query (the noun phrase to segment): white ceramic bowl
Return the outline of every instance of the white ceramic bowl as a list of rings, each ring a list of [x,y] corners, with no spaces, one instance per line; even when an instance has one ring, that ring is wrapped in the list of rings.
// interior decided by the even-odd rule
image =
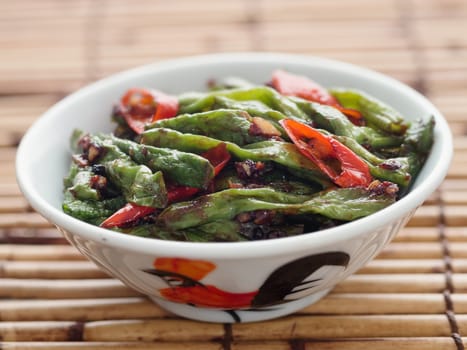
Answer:
[[[452,139],[447,123],[438,110],[422,96],[409,87],[381,74],[348,64],[319,58],[277,54],[242,53],[213,55],[185,58],[141,67],[115,75],[86,87],[67,97],[48,110],[30,129],[23,138],[17,153],[17,178],[21,189],[33,208],[54,224],[79,251],[102,268],[131,287],[147,295],[164,308],[184,317],[213,322],[247,322],[274,318],[291,313],[305,307],[321,298],[335,285],[360,268],[378,253],[410,218],[418,206],[440,185],[446,174],[452,155]],[[89,131],[111,131],[114,127],[109,117],[113,103],[130,87],[153,87],[169,93],[176,93],[205,89],[207,79],[237,76],[259,83],[267,82],[276,67],[308,76],[326,86],[357,87],[390,104],[408,119],[435,117],[435,142],[431,153],[412,190],[397,203],[368,217],[337,227],[310,234],[263,241],[231,243],[195,243],[164,241],[125,235],[87,224],[65,214],[61,211],[62,195],[62,180],[70,165],[69,137],[74,127]]]

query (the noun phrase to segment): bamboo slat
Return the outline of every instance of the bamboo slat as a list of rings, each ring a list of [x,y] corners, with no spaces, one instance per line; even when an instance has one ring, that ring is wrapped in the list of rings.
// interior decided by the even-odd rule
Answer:
[[[356,315],[361,314],[363,315],[380,314],[443,314],[446,312],[445,298],[444,294],[434,293],[426,293],[422,294],[418,293],[407,293],[403,294],[399,293],[392,294],[386,293],[363,294],[353,293],[339,293],[335,291],[325,298],[310,306],[302,310],[303,313],[318,314],[332,314],[341,315],[352,314]],[[455,310],[457,314],[467,314],[467,294],[454,293],[450,296],[455,306]]]
[[[21,322],[0,322],[0,339],[3,341],[57,341],[80,340],[83,325],[78,322],[68,321],[59,321],[31,322],[23,321]]]
[[[355,338],[404,337],[447,336],[451,335],[449,324],[445,315],[432,315],[428,316],[422,315],[361,315],[353,316],[293,316],[271,321],[248,324],[236,324],[232,326],[233,340],[283,340],[297,338]]]
[[[458,314],[460,315],[456,315],[456,318],[460,334],[465,334],[465,333],[467,330],[467,315],[465,314]]]
[[[16,155],[16,148],[1,148],[0,151],[0,161],[2,164],[6,164],[14,162]]]
[[[0,301],[0,321],[57,321],[78,320],[82,321],[99,320],[149,318],[159,318],[169,315],[151,301],[141,297],[121,298],[106,298],[98,299],[95,298],[87,299],[82,298],[74,300],[63,299],[47,300],[8,300]]]
[[[21,195],[21,193],[15,180],[15,182],[7,183],[1,183],[0,186],[0,196],[17,196]],[[3,145],[0,141],[0,147],[4,146]],[[5,141],[5,139],[2,140]],[[1,132],[0,135],[1,137]]]
[[[356,273],[358,274],[390,274],[413,273],[443,273],[446,269],[444,260],[440,259],[376,259],[370,262]],[[457,259],[452,263],[454,272],[466,272],[465,260]]]
[[[392,259],[417,258],[421,259],[428,258],[439,258],[443,256],[443,248],[440,243],[430,242],[394,242],[385,247],[382,252],[377,257],[384,260],[388,258]],[[467,244],[464,242],[456,242],[449,245],[450,256],[454,258],[467,258]]]
[[[413,59],[413,54],[408,50],[402,48],[398,49],[367,49],[364,56],[359,51],[337,50],[330,48],[317,48],[313,54],[325,56],[332,59],[341,60],[354,64],[361,65],[384,73],[394,77],[407,83],[412,84],[415,79],[416,64]]]
[[[467,271],[467,261],[464,259],[452,259],[451,262],[453,269],[454,272],[459,272],[466,273]]]
[[[0,243],[11,244],[38,244],[42,245],[49,244],[66,244],[67,242],[63,235],[55,228],[2,228],[0,231]]]
[[[444,291],[447,287],[446,274],[433,274],[425,273],[423,274],[381,274],[369,275],[357,274],[351,276],[336,286],[334,291],[342,293],[360,293],[364,292],[377,293],[439,293]],[[467,291],[467,274],[461,273],[449,275],[452,280],[454,292],[463,293]]]
[[[364,315],[371,314],[441,314],[445,313],[445,302],[442,294],[371,294],[332,293],[332,294],[313,305],[302,310],[301,313],[320,314],[356,315],[360,314]],[[456,305],[457,312],[460,311],[459,301]]]
[[[124,285],[119,280],[113,279],[91,279],[87,280],[83,279],[75,280],[56,280],[34,279],[13,279],[3,278],[0,287],[0,298],[32,298],[55,299],[95,298],[116,297],[120,297],[139,296],[137,292],[130,289]]]
[[[293,52],[299,52],[305,50],[309,51],[318,48],[347,50],[351,48],[355,50],[374,49],[408,49],[409,43],[407,39],[402,31],[395,31],[391,21],[366,21],[348,22],[342,21],[340,26],[336,26],[332,21],[314,22],[309,22],[303,23],[286,20],[279,23],[264,23],[261,27],[261,36],[263,40],[264,49],[276,51],[279,50]],[[300,30],[305,30],[310,34],[307,42],[300,36],[295,34]],[[322,33],[326,33],[327,40],[322,40]],[[347,29],[345,32],[342,31],[343,27]],[[347,38],[352,38],[351,42]],[[371,27],[371,31],[367,30]]]
[[[382,252],[378,256],[378,258],[383,259],[408,259],[437,258],[441,258],[443,255],[443,249],[439,242],[394,242],[384,248]]]
[[[436,226],[438,224],[440,216],[440,210],[439,206],[433,205],[424,205],[417,209],[414,215],[407,224],[407,226],[430,227]]]
[[[253,341],[249,342],[248,341],[244,342],[232,342],[230,349],[233,350],[292,350],[294,345],[297,348],[305,348],[305,344],[304,341],[293,343],[285,341]],[[308,344],[307,344],[305,349],[308,349]]]
[[[438,242],[440,234],[438,227],[405,227],[400,231],[394,239],[393,242]]]
[[[122,298],[117,297],[113,298],[70,299],[38,300],[20,299],[0,301],[0,321],[65,321],[70,319],[84,321],[110,320],[121,319],[146,319],[166,317],[171,315],[152,302],[140,297],[132,297]],[[390,315],[419,314],[444,314],[446,307],[443,295],[438,293],[398,293],[394,294],[386,293],[341,293],[337,290],[327,297],[312,305],[301,310],[298,314],[325,315],[369,315],[386,314]],[[467,312],[467,294],[453,294],[452,299],[456,306],[456,312],[462,314]]]
[[[450,71],[463,70],[467,69],[467,50],[464,48],[457,49],[459,50],[445,49],[430,50],[425,54],[426,60],[426,65],[429,70],[434,71]],[[451,105],[448,110],[455,107]],[[447,120],[451,120],[449,116]]]
[[[463,136],[465,134],[466,130],[466,126],[461,122],[450,122],[449,125],[451,132],[455,137]],[[452,91],[451,89],[450,91]]]
[[[0,247],[0,260],[23,261],[50,261],[73,260],[86,260],[74,247],[66,245],[26,245],[2,244]]]
[[[222,339],[224,335],[224,330],[222,324],[196,322],[192,321],[167,319],[165,320],[125,320],[105,321],[89,322],[84,325],[83,338],[86,341],[209,341]]]
[[[0,261],[0,278],[23,279],[82,279],[103,278],[107,277],[106,273],[98,269],[96,265],[91,262],[85,261],[67,261],[63,260],[58,262],[56,261]]]
[[[312,2],[301,0],[294,0],[289,2],[289,7],[280,2],[272,2],[271,4],[263,3],[258,6],[258,14],[262,21],[270,21],[293,20],[298,21],[335,19],[342,20],[346,20],[350,19],[355,20],[380,20],[397,19],[399,15],[392,1],[385,0],[381,1],[377,4],[373,1],[363,0],[355,1],[343,4],[337,0],[328,1],[322,0]],[[334,9],[339,8],[338,14]],[[365,8],[365,11],[361,11],[360,8]]]
[[[131,22],[137,19],[143,26],[148,23],[152,23],[151,12],[157,12],[162,19],[154,25],[167,26],[190,26],[194,28],[207,23],[245,23],[245,14],[248,14],[250,2],[244,0],[235,2],[202,0],[197,2],[196,4],[188,0],[178,0],[171,3],[162,5],[163,1],[140,1],[140,6],[136,7],[128,5],[127,1],[117,0],[110,6],[105,7],[105,11],[109,16],[109,21],[115,21],[119,23]],[[201,7],[203,8],[203,16],[200,17],[191,15]]]
[[[18,227],[45,228],[52,227],[54,226],[50,223],[43,217],[37,213],[33,212],[29,213],[5,213],[0,215],[0,228],[14,228]]]
[[[428,74],[426,79],[430,86],[433,86],[433,93],[440,93],[441,91],[445,93],[448,91],[459,92],[465,92],[466,87],[465,84],[467,73],[462,70],[458,70],[456,71],[432,71]],[[461,123],[462,127],[466,124]]]
[[[466,226],[467,224],[467,219],[465,213],[465,207],[458,205],[451,205],[445,207],[445,215],[446,219],[445,222],[448,226]],[[467,166],[466,169],[467,171]]]
[[[450,350],[455,350],[457,349],[452,339],[448,337],[431,337],[427,338],[423,337],[413,338],[394,338],[390,338],[347,340],[336,340],[332,339],[316,340],[304,340],[293,343],[297,349],[304,348],[307,350],[338,350],[342,349],[349,350],[359,350],[363,349],[382,350],[437,350],[441,349]],[[277,342],[245,342],[233,343],[231,349],[236,350],[290,350],[292,345],[288,343],[276,341]]]
[[[450,350],[456,350],[456,346],[450,337],[432,338],[421,338],[384,338],[378,339],[340,340],[334,341],[329,339],[314,341],[309,340],[296,342],[297,346],[305,346],[307,350],[335,350],[339,349],[354,350],[360,350],[362,347],[374,350],[392,350],[396,349],[405,350],[437,350],[441,349]],[[30,350],[41,349],[64,350],[75,350],[80,349],[91,350],[108,349],[155,350],[219,350],[224,349],[220,344],[204,342],[200,343],[176,343],[122,342],[46,342],[22,342],[18,343],[10,342],[2,342],[2,349],[7,350]],[[245,342],[233,343],[230,348],[233,350],[290,350],[292,345],[288,342],[282,342],[278,341],[272,342]]]
[[[446,288],[446,277],[442,274],[386,274],[364,275],[358,274],[349,277],[335,287],[334,291],[340,293],[440,293]]]
[[[440,187],[441,190],[455,191],[456,190],[462,190],[462,191],[467,189],[467,182],[462,179],[447,178],[442,184]]]
[[[452,0],[442,1],[442,2],[435,0],[413,0],[414,11],[412,14],[413,17],[422,18],[448,18],[463,17],[467,15],[467,5],[464,1]]]
[[[417,36],[417,43],[420,47],[433,49],[440,48],[463,47],[467,46],[467,39],[464,37],[457,34],[464,31],[467,29],[467,24],[464,17],[460,16],[461,17],[437,18],[426,20],[421,20],[413,19],[412,25],[414,31]]]
[[[15,212],[24,212],[30,209],[30,207],[28,203],[25,198],[21,197],[2,197],[4,198],[0,198],[0,214]]]
[[[467,205],[467,191],[445,191],[443,194],[442,198],[443,202],[444,203],[448,205],[457,206]]]
[[[74,342],[70,341],[62,342],[26,342],[1,342],[0,345],[2,350],[38,350],[42,349],[61,350],[89,350],[112,349],[118,349],[123,350],[127,349],[136,350],[218,350],[222,350],[223,346],[214,342],[181,342],[177,343],[171,342],[104,342]]]

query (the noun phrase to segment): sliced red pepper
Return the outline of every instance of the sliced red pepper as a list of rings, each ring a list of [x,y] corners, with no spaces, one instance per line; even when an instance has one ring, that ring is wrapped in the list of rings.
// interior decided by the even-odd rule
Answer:
[[[211,164],[214,168],[214,176],[217,176],[229,161],[231,157],[230,153],[227,150],[225,142],[220,144],[208,150],[200,155],[209,160]],[[199,188],[192,187],[186,186],[168,185],[168,199],[169,203],[185,200],[190,198],[198,192],[199,192]]]
[[[362,115],[359,111],[355,109],[345,108],[339,105],[335,105],[337,106],[332,106],[337,109],[342,113],[347,116],[347,117],[354,125],[361,126],[365,125],[365,121]]]
[[[155,208],[147,206],[143,206],[132,203],[127,203],[126,205],[117,211],[101,223],[100,226],[104,228],[124,227],[142,218],[155,212]]]
[[[362,115],[358,110],[351,109],[342,107],[334,96],[333,96],[322,86],[306,77],[292,74],[281,70],[278,70],[273,73],[272,80],[272,86],[280,93],[287,96],[296,96],[312,102],[316,102],[334,107],[347,116],[354,124],[361,125],[363,120]]]
[[[174,117],[178,111],[178,99],[174,96],[168,95],[156,90],[151,90],[139,88],[132,88],[127,91],[120,101],[120,110],[129,127],[138,134],[142,133],[145,129],[146,125],[157,120]]]
[[[122,96],[121,101],[122,104],[128,107],[132,107],[136,106],[143,107],[154,107],[154,98],[152,94],[148,89],[138,88],[131,88]]]
[[[120,228],[129,226],[133,223],[155,212],[155,208],[147,206],[142,206],[132,203],[127,203],[127,204],[103,221],[100,226],[104,228],[109,228],[118,227]],[[197,188],[185,186],[167,186],[167,190],[168,202],[171,203],[189,199],[200,190]]]
[[[102,222],[100,226],[105,228],[120,227],[125,227],[142,218],[155,212],[156,209],[152,207],[137,205],[133,203],[128,203]],[[218,145],[208,150],[201,155],[205,158],[208,159],[214,168],[214,176],[218,175],[228,162],[230,160],[231,156],[226,147],[226,143],[221,143]],[[199,192],[199,188],[171,184],[167,184],[167,190],[168,202],[171,203],[177,202],[189,199]]]
[[[154,98],[157,104],[156,113],[153,115],[152,122],[154,122],[158,120],[171,118],[177,115],[179,109],[179,105],[178,100],[175,96],[165,94],[161,92],[157,91],[153,91]]]
[[[227,150],[227,144],[223,142],[201,154],[201,156],[209,160],[211,164],[214,168],[214,176],[218,175],[225,166],[231,158],[230,154]]]
[[[167,185],[167,188],[168,202],[171,203],[177,202],[189,199],[199,191],[199,188],[186,186],[171,185]]]
[[[311,80],[305,77],[289,73],[282,70],[277,70],[273,73],[272,80],[272,84],[275,89],[284,95],[296,96],[311,101],[329,105],[337,105],[338,101],[331,95],[322,86]]]
[[[322,133],[310,126],[291,119],[284,119],[279,122],[302,154],[308,158],[313,162],[337,185],[341,187],[349,187],[368,186],[372,181],[372,177],[370,173],[368,165],[351,150],[347,147],[335,139]]]
[[[220,144],[208,150],[200,155],[209,160],[211,164],[214,168],[214,176],[217,176],[229,161],[231,157],[230,153],[227,150],[225,142]],[[168,202],[171,203],[186,200],[194,196],[201,189],[193,187],[176,185],[172,184],[167,184],[168,198]]]

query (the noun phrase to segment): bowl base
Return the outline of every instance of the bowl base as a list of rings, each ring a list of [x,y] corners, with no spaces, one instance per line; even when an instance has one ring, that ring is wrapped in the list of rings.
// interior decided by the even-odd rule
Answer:
[[[167,301],[157,297],[148,296],[151,300],[159,305],[164,309],[176,315],[189,319],[200,321],[218,323],[242,323],[262,321],[281,317],[302,309],[316,302],[329,293],[332,288],[314,293],[298,300],[288,302],[283,304],[266,307],[259,309],[248,309],[228,310],[200,307]]]

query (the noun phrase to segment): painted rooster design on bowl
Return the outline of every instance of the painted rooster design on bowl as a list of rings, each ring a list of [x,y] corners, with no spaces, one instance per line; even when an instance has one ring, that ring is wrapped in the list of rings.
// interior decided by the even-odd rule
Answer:
[[[312,294],[312,289],[319,286],[321,279],[306,279],[323,266],[340,266],[346,268],[349,263],[350,257],[347,253],[336,251],[306,256],[289,262],[274,270],[265,280],[258,289],[247,292],[240,293],[223,290],[213,285],[203,283],[203,278],[216,269],[216,265],[209,261],[180,258],[161,257],[154,260],[153,268],[142,270],[147,273],[158,277],[167,283],[167,287],[158,290],[161,296],[169,301],[197,307],[221,309],[230,314],[236,323],[241,321],[239,317],[234,310],[247,310],[256,311],[295,300],[292,296],[298,292]]]

